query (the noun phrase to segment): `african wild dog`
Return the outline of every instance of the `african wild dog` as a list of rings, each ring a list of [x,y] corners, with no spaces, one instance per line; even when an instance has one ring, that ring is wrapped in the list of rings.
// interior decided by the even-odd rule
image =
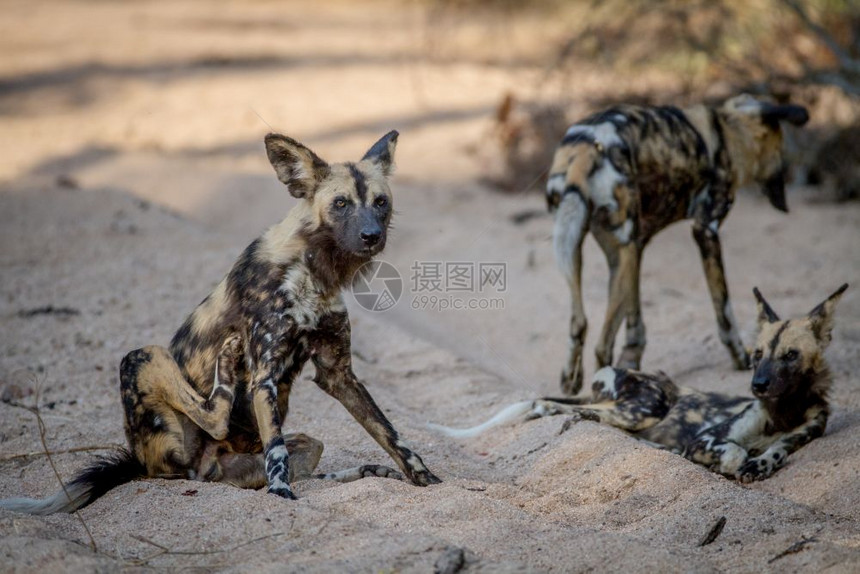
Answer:
[[[268,157],[279,179],[299,201],[282,222],[274,225],[244,251],[228,274],[185,321],[167,348],[152,346],[129,352],[120,365],[120,384],[125,416],[125,429],[130,449],[97,462],[67,485],[69,500],[62,491],[44,501],[17,499],[0,503],[0,507],[31,513],[71,511],[84,506],[114,486],[141,477],[172,477],[227,482],[250,489],[268,485],[268,491],[286,498],[294,498],[289,482],[311,475],[322,452],[322,443],[304,435],[281,435],[281,426],[287,411],[291,385],[309,358],[316,366],[315,384],[339,401],[398,464],[408,479],[421,486],[440,482],[403,441],[352,371],[349,321],[340,291],[351,281],[357,270],[385,247],[393,202],[388,184],[398,134],[394,130],[379,140],[358,163],[328,164],[302,144],[276,133],[265,138]],[[320,477],[348,480],[370,475],[400,477],[388,467],[371,465]]]
[[[546,188],[549,210],[555,211],[554,242],[557,262],[571,290],[572,312],[569,329],[569,356],[561,377],[562,392],[573,395],[582,388],[582,351],[587,325],[581,290],[582,243],[589,228],[605,254],[610,268],[609,300],[603,328],[595,349],[598,368],[612,364],[614,340],[623,318],[626,322],[626,341],[618,366],[638,369],[646,341],[640,306],[640,264],[644,247],[657,232],[672,223],[685,218],[694,219],[693,234],[700,251],[722,341],[728,348],[737,369],[749,367],[749,357],[738,333],[727,290],[718,231],[733,203],[737,187],[759,183],[774,207],[787,212],[784,187],[786,167],[782,156],[780,120],[801,126],[809,119],[805,108],[793,105],[771,105],[742,94],[715,108],[700,105],[682,110],[672,107],[617,106],[591,116],[569,128],[554,156]]]
[[[578,420],[592,420],[622,429],[641,439],[670,450],[723,475],[745,482],[767,478],[784,465],[788,455],[824,433],[829,413],[828,396],[832,378],[823,354],[830,341],[835,307],[846,287],[846,283],[805,317],[781,321],[757,289],[759,333],[753,357],[755,369],[751,385],[754,398],[725,396],[677,386],[662,373],[654,375],[606,366],[594,375],[591,398],[550,398],[514,403],[483,424],[469,429],[456,429],[431,425],[449,436],[464,438],[474,436],[490,428],[525,415],[527,419],[560,414],[572,415],[561,430]]]

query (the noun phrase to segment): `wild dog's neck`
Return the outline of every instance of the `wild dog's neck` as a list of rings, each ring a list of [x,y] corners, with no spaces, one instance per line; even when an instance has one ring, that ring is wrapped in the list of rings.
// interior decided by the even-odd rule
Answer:
[[[708,152],[709,161],[713,165],[717,159],[716,157],[719,151],[724,145],[723,139],[720,134],[721,131],[720,126],[716,125],[714,115],[711,109],[703,105],[697,105],[684,109],[684,113],[691,124],[696,130],[704,142]]]
[[[373,257],[357,255],[344,250],[339,246],[331,228],[323,223],[315,227],[309,226],[300,229],[299,234],[306,246],[302,257],[310,272],[314,283],[319,286],[321,290],[328,294],[333,294],[351,283],[355,274],[362,265],[370,261]]]
[[[755,134],[751,133],[747,124],[716,109],[713,115],[715,122],[719,122],[724,144],[727,149],[731,164],[731,168],[736,186],[744,186],[753,182],[755,171],[754,161],[757,156],[755,145]]]
[[[827,403],[827,395],[831,382],[831,375],[829,370],[825,365],[817,370],[813,370],[803,375],[803,379],[797,387],[797,391],[769,400],[761,400],[762,404],[767,411],[776,431],[784,431],[798,426],[804,421],[806,412],[813,406]]]
[[[261,239],[260,252],[261,256],[275,264],[287,264],[300,260],[310,271],[312,280],[322,294],[333,295],[351,282],[355,273],[363,263],[370,261],[371,257],[356,255],[341,249],[330,227],[314,220],[312,211],[307,207],[304,201],[293,208],[284,220],[267,230]]]

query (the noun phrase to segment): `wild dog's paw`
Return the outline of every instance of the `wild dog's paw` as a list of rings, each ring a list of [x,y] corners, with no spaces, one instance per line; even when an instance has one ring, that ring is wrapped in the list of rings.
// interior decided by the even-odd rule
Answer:
[[[736,479],[742,483],[750,483],[758,480],[762,480],[771,476],[775,470],[773,462],[764,457],[758,457],[750,459],[739,468],[735,475]]]
[[[582,387],[583,381],[583,375],[581,365],[574,368],[566,368],[562,371],[560,379],[560,387],[563,394],[571,396],[578,394]]]
[[[543,417],[556,415],[562,412],[558,404],[548,400],[539,400],[534,401],[532,410],[527,413],[524,420],[529,421]]]
[[[270,486],[267,490],[268,493],[274,494],[283,498],[290,500],[296,500],[297,498],[293,493],[289,487],[283,486]]]
[[[586,410],[582,411],[576,411],[572,413],[567,417],[558,433],[559,435],[566,432],[574,425],[579,422],[584,421],[600,422],[600,419],[598,415],[591,411]]]
[[[412,473],[410,479],[412,483],[418,486],[427,486],[433,484],[438,484],[442,482],[441,480],[428,470],[423,470]]]
[[[625,346],[617,363],[616,366],[621,369],[632,370],[639,370],[640,368],[641,358],[644,350],[644,346]]]
[[[730,348],[733,362],[736,370],[748,370],[752,368],[752,363],[750,354],[747,348],[742,346],[738,349]]]
[[[362,478],[373,477],[378,477],[389,478],[397,480],[403,480],[404,478],[403,474],[387,466],[381,465],[364,465],[359,468],[359,473]]]
[[[710,456],[708,456],[708,451],[718,455],[718,459],[711,469],[727,477],[737,476],[739,470],[749,459],[748,452],[742,447],[732,442],[728,442],[712,446],[713,451],[708,446],[709,440],[706,440],[700,455],[692,459],[701,464],[708,465]]]

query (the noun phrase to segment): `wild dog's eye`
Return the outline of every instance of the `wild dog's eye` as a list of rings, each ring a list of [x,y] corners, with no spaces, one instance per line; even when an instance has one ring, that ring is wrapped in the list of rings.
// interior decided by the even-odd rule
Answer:
[[[793,361],[797,359],[799,355],[797,351],[792,349],[788,351],[783,355],[783,359],[786,361]]]
[[[347,201],[344,197],[339,197],[335,199],[333,203],[336,208],[341,209],[345,208],[347,205]]]
[[[376,206],[381,208],[387,206],[388,204],[388,199],[384,196],[379,196],[375,199],[374,203]]]

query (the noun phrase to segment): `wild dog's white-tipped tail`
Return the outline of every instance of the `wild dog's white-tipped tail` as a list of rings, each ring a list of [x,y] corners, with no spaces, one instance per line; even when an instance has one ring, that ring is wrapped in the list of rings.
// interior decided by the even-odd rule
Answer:
[[[117,452],[99,457],[88,467],[81,472],[61,490],[49,498],[43,499],[17,498],[0,500],[0,509],[24,513],[42,515],[63,512],[69,513],[83,507],[113,488],[145,475],[147,471],[131,452],[120,448]]]
[[[462,429],[453,428],[431,423],[426,424],[428,428],[454,438],[469,438],[477,436],[489,429],[514,420],[532,410],[535,406],[535,401],[523,401],[508,406],[500,411],[490,419],[479,425],[470,428]]]
[[[61,512],[72,512],[85,504],[89,500],[90,489],[88,485],[80,483],[71,483],[66,486],[66,490],[61,490],[52,496],[44,499],[20,498],[15,498],[0,500],[0,508],[16,512],[37,515],[46,515]]]

